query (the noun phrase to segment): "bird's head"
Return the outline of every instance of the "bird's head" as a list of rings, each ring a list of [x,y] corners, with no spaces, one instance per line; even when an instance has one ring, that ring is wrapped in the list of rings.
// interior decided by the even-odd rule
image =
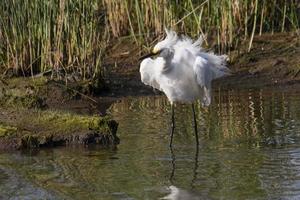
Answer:
[[[171,30],[165,29],[166,35],[165,39],[159,42],[155,45],[150,53],[140,58],[140,60],[156,55],[163,51],[165,49],[167,49],[172,48],[173,44],[174,46],[178,40],[178,38],[177,33]]]
[[[178,38],[177,33],[171,30],[165,29],[166,35],[165,39],[157,43],[154,47],[152,51],[152,53],[158,53],[162,51],[164,49],[172,48],[176,43],[178,40]]]

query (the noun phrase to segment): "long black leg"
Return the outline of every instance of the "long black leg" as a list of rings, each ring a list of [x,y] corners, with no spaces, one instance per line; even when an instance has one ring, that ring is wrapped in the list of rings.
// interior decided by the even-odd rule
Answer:
[[[195,111],[194,104],[192,104],[193,118],[194,122],[193,126],[194,125],[195,136],[196,142],[197,147],[199,144],[198,136],[197,125],[196,116]]]
[[[171,116],[172,114],[171,119],[171,129],[170,142],[169,146],[172,148],[173,137],[175,126],[174,111],[174,105],[175,104],[171,103]]]

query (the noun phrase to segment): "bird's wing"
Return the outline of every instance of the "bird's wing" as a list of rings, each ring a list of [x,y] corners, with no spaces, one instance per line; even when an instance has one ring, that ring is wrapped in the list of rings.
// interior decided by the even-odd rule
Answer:
[[[158,81],[158,71],[165,63],[163,59],[162,58],[150,59],[152,58],[147,58],[142,61],[140,65],[140,69],[141,81],[145,84],[150,86],[156,89],[160,90],[160,85]]]
[[[190,38],[186,36],[185,36],[178,40],[177,41],[173,48],[175,52],[174,55],[174,61],[180,63],[184,63],[188,65],[189,66],[193,66],[195,61],[197,57],[201,57],[206,60],[209,66],[213,70],[215,74],[214,78],[218,78],[222,76],[230,74],[230,71],[226,66],[227,55],[222,55],[220,56],[213,53],[208,52],[204,51],[201,47],[203,41],[203,37],[200,37],[198,40],[194,41]]]
[[[213,70],[215,75],[214,79],[217,78],[230,74],[230,69],[227,68],[227,61],[226,63],[227,56],[225,55],[221,55],[221,56],[213,54],[214,53],[204,52],[202,51],[198,53],[198,56],[204,58],[202,59],[206,59],[208,64],[212,70]]]
[[[197,57],[193,66],[193,68],[196,78],[198,84],[202,87],[204,87],[208,85],[209,84],[209,80],[211,80],[211,72],[209,68],[207,60],[199,56],[200,57]]]
[[[193,67],[193,68],[197,82],[199,85],[203,90],[203,97],[201,100],[204,105],[208,106],[211,102],[211,81],[215,78],[215,74],[213,70],[210,66],[207,59],[206,59],[199,56],[197,57],[196,58]]]

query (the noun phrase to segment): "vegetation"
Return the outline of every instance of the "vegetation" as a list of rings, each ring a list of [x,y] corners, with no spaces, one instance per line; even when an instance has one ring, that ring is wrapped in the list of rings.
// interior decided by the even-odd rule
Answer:
[[[15,127],[5,125],[0,123],[0,138],[3,137],[8,137],[12,135],[16,134],[17,130],[17,128]]]
[[[56,71],[62,71],[66,73],[78,73],[84,80],[101,76],[101,69],[103,56],[108,45],[111,40],[122,36],[130,36],[138,45],[145,44],[151,47],[153,39],[161,36],[164,27],[169,27],[194,36],[207,33],[208,40],[213,39],[217,42],[209,45],[221,52],[225,52],[237,47],[242,40],[249,40],[249,51],[255,34],[261,34],[265,32],[299,31],[299,0],[264,0],[260,1],[238,0],[219,1],[215,0],[188,0],[184,1],[170,0],[95,0],[85,1],[75,0],[71,1],[61,0],[25,0],[21,1],[11,0],[1,0],[0,5],[0,72],[9,69],[14,69],[17,73],[25,76],[49,70]]]

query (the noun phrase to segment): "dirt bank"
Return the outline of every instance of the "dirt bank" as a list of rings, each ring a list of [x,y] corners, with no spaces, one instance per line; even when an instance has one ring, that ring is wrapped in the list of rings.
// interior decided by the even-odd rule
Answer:
[[[267,34],[260,36],[256,36],[254,39],[253,46],[250,52],[247,52],[247,42],[243,45],[241,49],[232,52],[230,56],[232,61],[229,66],[233,72],[232,76],[216,81],[217,84],[222,84],[228,87],[257,87],[269,85],[270,86],[287,85],[300,83],[300,37],[295,33],[279,33],[275,34]]]

